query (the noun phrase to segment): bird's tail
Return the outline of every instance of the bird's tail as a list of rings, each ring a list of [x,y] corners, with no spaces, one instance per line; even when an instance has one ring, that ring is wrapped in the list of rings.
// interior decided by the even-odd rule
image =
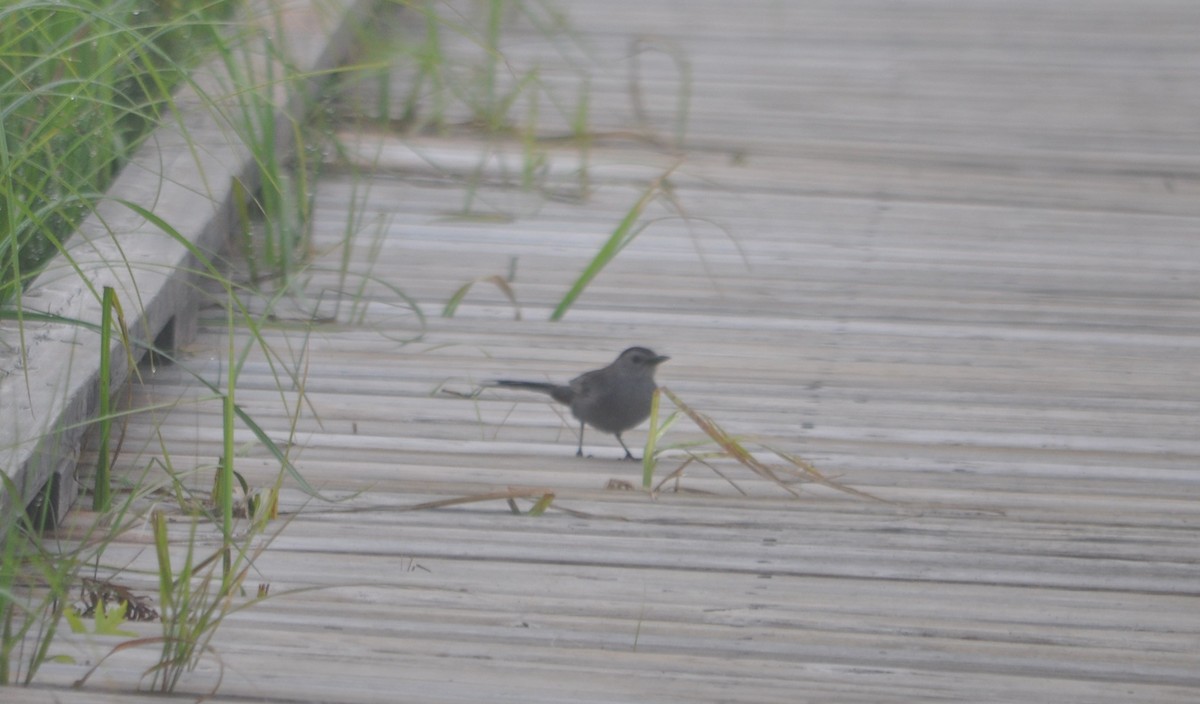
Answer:
[[[518,388],[536,391],[547,394],[561,403],[570,404],[573,393],[570,387],[546,382],[538,382],[515,380],[501,380],[488,381],[486,386],[495,386],[511,388]]]
[[[558,385],[552,383],[502,379],[500,380],[493,380],[486,383],[490,386],[499,386],[515,388],[521,388],[539,391],[545,393],[552,393]]]

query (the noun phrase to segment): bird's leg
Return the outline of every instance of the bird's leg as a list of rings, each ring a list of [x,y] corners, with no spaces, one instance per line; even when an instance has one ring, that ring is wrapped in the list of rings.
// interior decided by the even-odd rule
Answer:
[[[577,457],[583,457],[582,447],[583,443],[584,425],[583,421],[581,421],[580,431],[579,436],[579,443],[577,451]]]
[[[629,449],[622,440],[621,436],[618,432],[615,436],[618,441],[625,450],[626,454],[624,459],[637,461],[637,458],[633,456]]]

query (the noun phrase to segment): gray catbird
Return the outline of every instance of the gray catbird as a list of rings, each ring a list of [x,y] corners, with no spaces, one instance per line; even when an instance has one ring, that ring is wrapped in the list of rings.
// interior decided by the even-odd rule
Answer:
[[[614,362],[606,367],[581,374],[566,385],[539,382],[508,380],[495,380],[488,385],[527,389],[549,394],[553,399],[570,407],[572,415],[581,422],[577,456],[582,456],[583,430],[585,423],[600,431],[613,434],[626,452],[626,459],[635,459],[621,438],[622,433],[640,424],[649,417],[653,392],[656,388],[654,377],[656,367],[670,358],[643,347],[632,347],[622,352]]]

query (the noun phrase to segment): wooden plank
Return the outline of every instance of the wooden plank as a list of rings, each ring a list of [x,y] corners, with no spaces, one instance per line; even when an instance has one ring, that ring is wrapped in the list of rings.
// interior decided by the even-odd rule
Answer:
[[[546,181],[532,191],[518,187],[525,146],[465,134],[406,136],[366,131],[343,134],[352,161],[375,170],[369,182],[333,163],[316,185],[312,268],[260,337],[233,330],[236,349],[247,349],[237,400],[281,444],[310,483],[342,502],[316,502],[289,483],[253,579],[269,583],[273,598],[231,616],[213,641],[229,669],[216,700],[391,702],[402,693],[420,701],[655,702],[933,701],[1192,702],[1198,697],[1200,484],[1197,404],[1200,178],[1194,160],[1200,9],[1189,2],[887,2],[687,3],[654,0],[626,13],[598,3],[565,3],[588,50],[586,61],[523,24],[504,37],[504,85],[537,64],[548,95],[570,106],[579,89],[568,63],[586,64],[597,133],[586,162],[566,140],[563,116],[539,112]],[[605,436],[587,434],[588,459],[573,458],[575,423],[544,398],[478,387],[497,377],[566,380],[638,342],[672,355],[659,380],[731,431],[806,458],[836,480],[886,500],[878,503],[803,483],[797,499],[728,460],[713,461],[727,480],[698,464],[659,494],[605,489],[610,479],[638,485],[641,471]],[[166,452],[186,485],[206,493],[221,445],[218,407],[192,375],[222,384],[229,341],[223,311],[201,310],[200,336],[185,367],[160,368],[127,401],[136,413],[125,429],[121,469],[137,477]],[[629,107],[630,46],[644,34],[688,58],[695,82],[684,151],[648,144]],[[559,298],[651,182],[672,167],[672,195],[687,218],[658,202],[647,211],[655,221],[600,274],[561,323],[546,320]],[[658,135],[669,134],[679,68],[660,52],[641,56],[643,90]],[[155,561],[144,526],[135,526],[104,555],[133,589],[153,593]],[[410,511],[427,502],[508,491],[556,495],[545,517],[514,516],[503,499]],[[248,431],[239,430],[237,468],[257,488],[273,483],[279,467]],[[522,320],[496,288],[477,283],[452,319],[437,313],[464,282],[513,271]],[[107,687],[135,684],[152,658],[144,653],[106,667]],[[480,46],[457,34],[444,36],[448,55],[477,58]],[[211,660],[185,686],[199,693],[217,676]],[[68,684],[81,666],[55,663],[47,679]],[[172,533],[181,559],[191,527],[180,517]],[[346,100],[375,101],[369,82],[349,89]],[[667,437],[681,443],[699,436],[684,420]],[[482,21],[472,8],[460,7],[461,29]],[[197,537],[209,551],[220,544],[209,525]],[[580,198],[578,169],[587,166],[590,192]],[[408,95],[404,68],[390,95]],[[95,658],[105,645],[76,643]],[[344,249],[347,222],[359,231]]]

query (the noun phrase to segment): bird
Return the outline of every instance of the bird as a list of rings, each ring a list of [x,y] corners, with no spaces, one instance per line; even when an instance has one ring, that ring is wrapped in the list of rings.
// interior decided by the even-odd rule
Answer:
[[[589,425],[602,432],[613,434],[625,451],[625,459],[636,460],[622,439],[622,433],[640,424],[649,417],[653,394],[657,387],[654,378],[656,367],[670,358],[644,347],[636,346],[625,350],[608,366],[581,374],[565,385],[550,383],[502,379],[489,382],[489,386],[526,389],[545,393],[555,400],[570,407],[571,413],[580,423],[579,443],[576,456],[582,456],[584,426]]]

